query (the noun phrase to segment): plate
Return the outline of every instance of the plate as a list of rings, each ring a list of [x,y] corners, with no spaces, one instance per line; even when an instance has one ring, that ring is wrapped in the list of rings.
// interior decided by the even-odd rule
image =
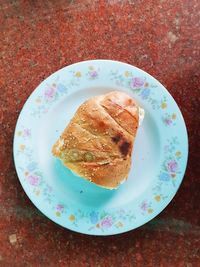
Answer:
[[[28,98],[18,118],[14,136],[14,160],[18,176],[23,188],[30,199],[40,211],[53,221],[62,226],[77,232],[93,235],[110,235],[122,233],[136,228],[148,222],[162,211],[171,201],[178,189],[182,181],[187,163],[188,151],[188,141],[186,127],[181,113],[175,101],[163,85],[150,75],[140,69],[122,62],[107,60],[93,60],[78,63],[68,66],[54,73],[40,84]],[[137,100],[145,112],[145,118],[137,134],[134,149],[131,169],[128,180],[116,190],[109,190],[101,188],[75,175],[62,165],[60,161],[52,156],[51,151],[52,146],[73,116],[77,108],[87,99],[93,96],[103,94],[113,90],[124,91]]]

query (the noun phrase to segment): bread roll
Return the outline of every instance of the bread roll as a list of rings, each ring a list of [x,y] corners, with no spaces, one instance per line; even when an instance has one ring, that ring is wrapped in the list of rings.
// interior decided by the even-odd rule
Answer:
[[[110,189],[117,188],[123,181],[127,179],[131,164],[131,158],[134,140],[135,138],[139,123],[139,106],[132,98],[125,93],[117,91],[114,91],[107,94],[93,97],[82,104],[78,109],[68,125],[57,141],[53,146],[52,151],[53,155],[61,160],[63,164],[76,174],[81,177],[96,184],[96,185]]]

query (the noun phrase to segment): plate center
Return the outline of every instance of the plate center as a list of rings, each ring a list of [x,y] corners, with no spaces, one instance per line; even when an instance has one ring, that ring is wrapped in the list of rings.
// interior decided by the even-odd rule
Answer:
[[[64,204],[74,203],[75,205],[99,208],[106,207],[114,208],[125,205],[135,200],[136,201],[139,196],[145,192],[156,177],[158,171],[160,156],[160,143],[158,131],[156,124],[147,107],[143,106],[145,110],[145,118],[137,134],[134,146],[132,161],[132,165],[128,180],[116,190],[109,190],[101,188],[75,175],[65,167],[62,164],[59,160],[54,158],[51,153],[51,148],[71,119],[80,105],[86,100],[95,95],[107,93],[108,91],[117,90],[112,88],[86,88],[66,96],[56,104],[52,108],[41,121],[42,127],[39,127],[37,142],[39,161],[43,172],[48,184],[53,188],[55,193],[59,195],[59,200]]]

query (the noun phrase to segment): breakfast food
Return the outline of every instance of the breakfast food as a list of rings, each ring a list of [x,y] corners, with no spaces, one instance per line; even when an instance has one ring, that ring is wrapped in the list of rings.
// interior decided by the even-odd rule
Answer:
[[[65,166],[79,176],[100,186],[110,189],[117,188],[121,183],[127,179],[130,168],[132,151],[135,138],[139,124],[139,118],[142,110],[134,100],[124,92],[114,91],[107,94],[93,97],[86,101],[80,106],[60,137],[53,146],[52,151],[53,155],[61,160]]]

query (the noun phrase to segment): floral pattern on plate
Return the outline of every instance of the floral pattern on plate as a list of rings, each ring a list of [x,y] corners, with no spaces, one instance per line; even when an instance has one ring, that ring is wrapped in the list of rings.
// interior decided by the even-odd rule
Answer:
[[[132,66],[112,61],[103,61],[89,61],[67,67],[59,71],[42,83],[31,96],[28,104],[28,108],[23,110],[16,127],[14,145],[14,155],[17,172],[20,180],[27,194],[39,209],[54,221],[70,229],[84,233],[102,235],[114,234],[119,233],[133,229],[143,224],[151,219],[159,213],[169,202],[178,189],[183,177],[187,159],[187,137],[174,136],[174,132],[185,131],[184,123],[181,119],[180,112],[173,99],[162,89],[157,81],[147,74]],[[147,193],[142,196],[135,202],[128,206],[113,208],[99,208],[97,209],[90,207],[83,209],[79,207],[75,207],[70,203],[65,203],[60,200],[53,187],[48,183],[35,153],[35,148],[33,143],[37,129],[35,126],[51,109],[55,104],[72,92],[78,90],[81,85],[90,86],[99,86],[99,83],[104,80],[110,85],[119,87],[128,90],[145,104],[146,103],[150,106],[152,114],[154,114],[159,122],[159,126],[165,135],[163,139],[162,158],[159,171]],[[174,131],[167,130],[173,127]]]

